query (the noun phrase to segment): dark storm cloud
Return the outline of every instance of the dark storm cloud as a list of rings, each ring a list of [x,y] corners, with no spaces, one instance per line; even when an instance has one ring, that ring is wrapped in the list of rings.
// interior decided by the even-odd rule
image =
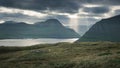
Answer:
[[[80,3],[84,3],[85,5],[85,3],[90,4],[96,4],[109,5],[120,5],[120,0],[76,0]]]
[[[106,13],[110,11],[111,10],[107,7],[86,7],[82,9],[84,10],[83,11],[87,13],[100,14]]]
[[[78,5],[77,2],[73,0],[0,0],[0,6],[8,7],[17,8],[23,9],[38,10],[52,10],[60,12],[61,12],[76,13],[78,10],[80,6],[79,7],[79,3]]]
[[[7,17],[15,17],[16,18],[17,17],[22,18],[27,16],[28,15],[24,15],[19,13],[10,13],[12,14],[8,13],[0,13],[0,18]]]
[[[15,8],[26,9],[39,11],[43,12],[44,10],[55,11],[63,13],[77,13],[80,7],[81,9],[82,5],[89,4],[94,4],[109,5],[120,5],[120,0],[0,0],[0,6],[9,7]],[[100,12],[102,12],[101,9]]]
[[[7,21],[12,21],[23,22],[32,23],[40,21],[42,21],[46,18],[39,18],[32,16],[25,15],[18,13],[0,13],[0,20]]]

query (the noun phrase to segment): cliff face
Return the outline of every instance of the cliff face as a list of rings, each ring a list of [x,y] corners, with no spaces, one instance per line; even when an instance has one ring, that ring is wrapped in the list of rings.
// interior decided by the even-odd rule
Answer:
[[[8,21],[2,24],[0,24],[0,39],[15,39],[30,38],[77,38],[81,36],[74,31],[74,30],[64,27],[58,20],[54,19],[50,19],[44,22],[40,22],[33,24],[32,25],[21,22],[18,22]]]
[[[98,22],[91,27],[78,41],[113,41],[117,42],[120,41],[120,15],[106,19],[104,19]]]

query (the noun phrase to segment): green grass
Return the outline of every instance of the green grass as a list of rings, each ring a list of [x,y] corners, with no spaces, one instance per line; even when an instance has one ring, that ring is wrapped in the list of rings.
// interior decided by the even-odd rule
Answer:
[[[32,46],[24,47],[0,47],[0,68],[120,68],[120,43],[110,42],[82,42],[78,43],[79,42],[75,43],[72,44],[70,43],[66,43],[48,44],[44,44]]]

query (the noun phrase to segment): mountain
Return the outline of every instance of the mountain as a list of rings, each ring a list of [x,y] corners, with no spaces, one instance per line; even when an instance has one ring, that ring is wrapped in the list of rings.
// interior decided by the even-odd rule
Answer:
[[[69,28],[64,27],[57,19],[48,19],[47,21],[43,22],[38,22],[34,24],[27,24],[23,22],[17,22],[11,21],[7,21],[1,24],[0,25],[0,39],[16,39],[31,38],[77,38],[81,36],[78,34],[73,30]]]
[[[91,27],[78,41],[107,41],[120,42],[120,15],[106,19],[104,19],[98,22]]]

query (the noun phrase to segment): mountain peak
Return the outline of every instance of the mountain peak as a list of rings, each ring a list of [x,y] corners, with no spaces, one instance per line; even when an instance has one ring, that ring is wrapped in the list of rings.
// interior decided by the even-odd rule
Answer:
[[[59,20],[55,19],[49,19],[45,21],[45,23],[50,24],[56,25],[54,24],[58,25],[62,25]]]
[[[39,22],[35,23],[35,25],[44,26],[63,26],[60,22],[59,20],[55,19],[49,19],[43,22]]]
[[[59,22],[59,20],[55,19],[50,19],[46,20],[46,22]]]

